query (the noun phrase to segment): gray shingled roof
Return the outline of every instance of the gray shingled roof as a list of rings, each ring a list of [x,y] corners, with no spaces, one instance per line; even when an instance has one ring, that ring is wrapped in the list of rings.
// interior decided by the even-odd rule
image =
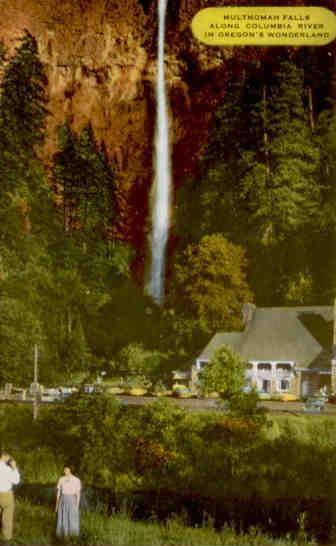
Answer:
[[[249,361],[257,360],[262,361],[272,360],[287,361],[293,361],[303,367],[326,368],[330,366],[332,343],[333,306],[315,306],[313,307],[286,307],[256,308],[252,319],[243,332],[219,333],[214,336],[197,359],[204,360],[209,360],[216,349],[222,345],[228,345],[241,354],[242,357]]]
[[[232,332],[230,333],[218,333],[214,335],[199,357],[197,359],[208,361],[206,360],[210,360],[215,350],[219,348],[224,345],[228,345],[229,346],[236,351],[239,352],[240,348],[240,344],[243,332]]]

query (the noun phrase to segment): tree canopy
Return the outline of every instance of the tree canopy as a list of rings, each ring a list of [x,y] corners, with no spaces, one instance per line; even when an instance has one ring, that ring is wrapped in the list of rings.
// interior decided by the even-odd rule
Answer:
[[[203,392],[208,394],[214,391],[218,391],[224,399],[230,399],[240,394],[246,382],[246,362],[228,346],[225,345],[216,350],[209,363],[206,364],[202,370],[200,379]]]
[[[201,328],[209,333],[224,328],[225,330],[238,329],[241,325],[240,316],[242,304],[247,301],[251,301],[253,297],[246,280],[246,267],[247,263],[244,249],[232,243],[220,234],[205,235],[198,244],[189,245],[182,254],[180,261],[176,266],[176,275],[175,296],[184,312],[197,319]]]

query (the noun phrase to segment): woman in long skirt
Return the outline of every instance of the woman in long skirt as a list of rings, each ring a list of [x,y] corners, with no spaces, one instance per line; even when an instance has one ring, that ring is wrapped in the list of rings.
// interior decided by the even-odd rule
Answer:
[[[64,475],[58,480],[57,487],[57,493],[56,506],[57,518],[56,535],[61,538],[63,537],[78,536],[80,528],[79,515],[79,508],[81,489],[81,484],[80,479],[73,475],[70,466],[64,466]]]

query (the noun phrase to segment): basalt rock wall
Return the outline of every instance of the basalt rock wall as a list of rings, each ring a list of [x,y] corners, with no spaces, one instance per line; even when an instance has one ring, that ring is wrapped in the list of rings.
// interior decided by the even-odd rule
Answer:
[[[48,78],[49,110],[47,143],[44,152],[46,164],[50,165],[56,146],[56,128],[68,119],[77,132],[90,121],[98,139],[104,141],[110,158],[115,161],[119,187],[125,201],[122,235],[136,246],[141,255],[144,244],[148,213],[148,195],[152,177],[152,146],[155,110],[154,93],[157,21],[156,0],[2,0],[0,16],[0,37],[12,54],[25,28],[37,38],[40,53]],[[209,124],[218,101],[224,96],[228,73],[232,64],[239,70],[243,63],[265,53],[251,48],[213,48],[202,45],[191,36],[190,23],[194,14],[200,9],[211,5],[256,4],[263,2],[218,2],[203,0],[168,0],[166,70],[171,106],[174,181],[176,185],[183,183],[185,175],[195,171],[201,149],[207,138]],[[301,5],[306,3],[298,0],[287,3]]]

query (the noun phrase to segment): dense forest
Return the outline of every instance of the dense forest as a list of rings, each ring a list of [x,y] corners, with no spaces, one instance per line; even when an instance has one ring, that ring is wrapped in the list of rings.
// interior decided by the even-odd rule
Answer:
[[[330,304],[335,296],[335,259],[333,250],[336,233],[334,180],[336,168],[335,62],[333,51],[328,48],[274,49],[261,59],[228,63],[229,74],[223,99],[216,110],[206,143],[197,159],[197,172],[184,178],[176,194],[167,279],[167,292],[163,307],[156,306],[148,296],[134,271],[140,249],[125,236],[129,220],[120,187],[118,170],[89,123],[76,132],[70,118],[58,129],[58,150],[47,160],[44,153],[47,119],[53,114],[48,110],[47,80],[35,37],[26,30],[13,56],[1,47],[0,144],[1,216],[0,261],[0,355],[0,381],[28,385],[32,379],[34,346],[38,350],[41,381],[47,384],[70,381],[106,371],[108,377],[121,375],[148,376],[152,382],[169,382],[172,369],[189,367],[195,355],[216,331],[241,329],[241,305],[252,300],[259,305],[299,305]]]

